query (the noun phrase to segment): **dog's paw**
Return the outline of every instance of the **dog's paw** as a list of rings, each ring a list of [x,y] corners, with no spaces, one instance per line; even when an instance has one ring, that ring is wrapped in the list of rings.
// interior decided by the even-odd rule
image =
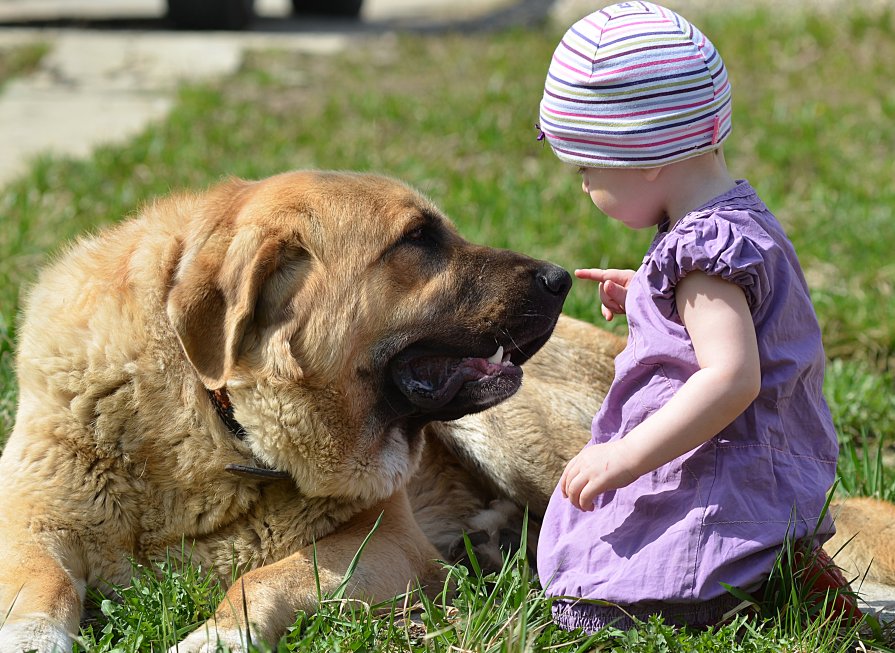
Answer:
[[[169,649],[167,653],[214,653],[218,651],[240,653],[248,650],[245,634],[239,630],[215,628],[213,624],[208,623],[193,632],[179,643]]]
[[[505,555],[511,555],[519,550],[522,539],[523,512],[517,505],[509,501],[499,499],[491,502],[487,508],[475,514],[467,523],[465,532],[478,565],[485,573],[497,572],[502,568]],[[450,544],[448,554],[450,561],[469,566],[470,560],[464,539],[461,535]]]
[[[0,653],[21,653],[25,651],[36,651],[40,653],[69,653],[72,649],[73,641],[66,631],[46,619],[30,619],[28,620],[20,620],[0,624]]]

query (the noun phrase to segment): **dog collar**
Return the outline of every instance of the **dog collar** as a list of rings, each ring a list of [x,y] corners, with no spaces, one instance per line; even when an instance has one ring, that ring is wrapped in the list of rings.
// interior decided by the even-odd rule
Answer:
[[[244,442],[248,434],[246,430],[234,417],[234,410],[225,386],[216,390],[207,390],[210,399],[216,413],[230,432],[238,439]],[[249,478],[258,478],[268,480],[282,480],[291,478],[288,472],[268,468],[259,463],[260,466],[256,466],[237,464],[228,464],[223,468],[232,474]]]

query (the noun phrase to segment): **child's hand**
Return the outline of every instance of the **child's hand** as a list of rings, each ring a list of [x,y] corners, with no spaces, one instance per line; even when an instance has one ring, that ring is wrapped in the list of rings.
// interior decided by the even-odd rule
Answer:
[[[592,445],[585,448],[568,463],[559,482],[562,493],[576,507],[584,511],[593,511],[593,502],[598,495],[630,484],[640,476],[631,450],[622,439],[606,443]]]
[[[576,269],[575,277],[600,282],[599,291],[602,306],[601,311],[606,321],[611,321],[615,314],[625,314],[625,303],[628,285],[634,274],[634,270],[606,269]]]

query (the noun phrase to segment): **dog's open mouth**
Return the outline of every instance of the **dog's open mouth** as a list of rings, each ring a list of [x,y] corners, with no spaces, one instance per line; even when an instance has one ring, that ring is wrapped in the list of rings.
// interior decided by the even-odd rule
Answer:
[[[521,364],[531,356],[521,350],[498,345],[490,356],[446,354],[442,348],[420,344],[404,350],[393,359],[390,366],[392,380],[405,398],[421,412],[437,419],[453,419],[489,408],[512,396],[521,386],[523,374]],[[525,346],[523,350],[533,353],[541,347],[552,332],[552,328]],[[475,347],[479,352],[485,347]]]
[[[461,399],[466,411],[485,408],[495,404],[516,392],[521,384],[522,370],[511,362],[510,352],[505,352],[503,346],[498,346],[493,355],[487,358],[469,357],[454,357],[421,353],[405,352],[398,356],[392,366],[393,379],[403,394],[416,406],[426,412],[436,412],[457,399]]]

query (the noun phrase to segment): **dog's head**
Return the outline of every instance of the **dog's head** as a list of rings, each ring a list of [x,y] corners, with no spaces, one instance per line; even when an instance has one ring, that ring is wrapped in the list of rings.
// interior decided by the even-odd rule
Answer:
[[[254,183],[234,181],[219,186],[199,202],[200,216],[191,222],[168,300],[167,313],[186,355],[207,389],[228,386],[240,422],[247,428],[255,456],[280,469],[288,470],[307,494],[375,497],[393,491],[414,468],[419,452],[419,431],[429,421],[455,419],[490,407],[508,398],[521,386],[521,365],[548,340],[572,281],[562,268],[512,252],[478,246],[465,241],[433,204],[401,183],[374,175],[297,171]]]

